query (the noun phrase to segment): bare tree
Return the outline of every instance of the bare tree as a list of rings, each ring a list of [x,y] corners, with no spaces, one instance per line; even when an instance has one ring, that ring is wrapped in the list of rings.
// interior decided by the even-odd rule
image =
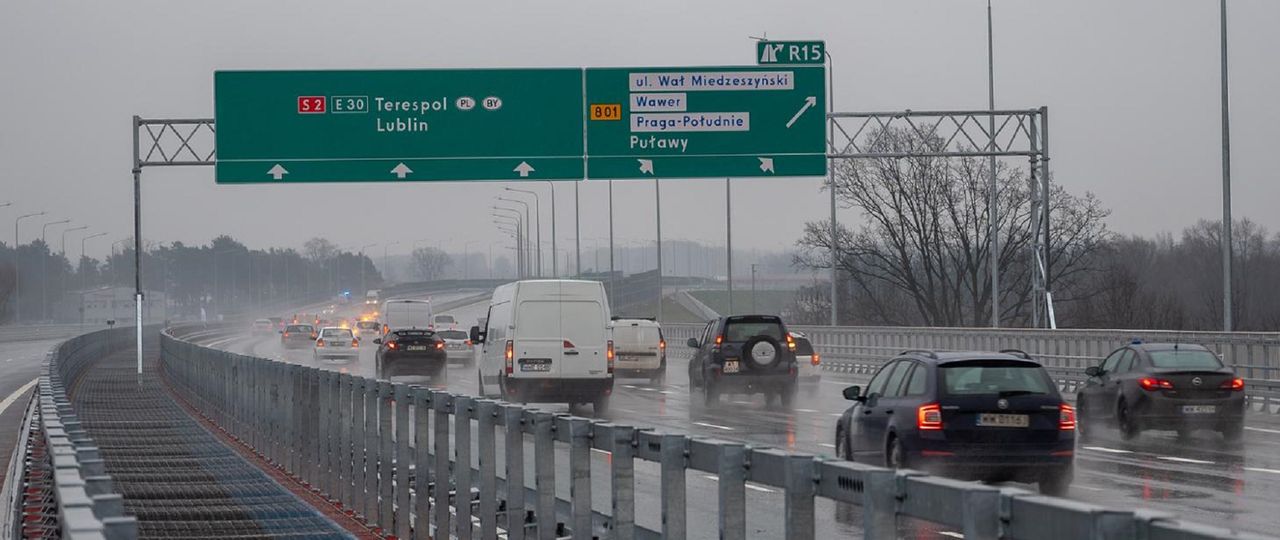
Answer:
[[[844,322],[873,324],[949,326],[981,325],[986,323],[992,299],[988,269],[990,247],[986,159],[920,157],[837,161],[835,192],[845,207],[859,210],[865,222],[855,228],[837,227],[842,248],[836,263],[846,279],[844,304],[854,308]],[[998,161],[997,172],[1002,318],[1006,323],[1025,324],[1030,316],[1033,231],[1031,221],[1030,180],[1025,171]],[[1068,293],[1057,299],[1071,302],[1071,289],[1090,271],[1088,255],[1098,249],[1109,235],[1103,220],[1109,213],[1091,193],[1077,198],[1056,185],[1050,192],[1052,243],[1049,247],[1054,266],[1051,288]],[[887,129],[869,136],[874,151],[905,153],[942,152],[948,141],[910,129]],[[830,266],[830,222],[809,222],[798,246],[795,264],[813,269]]]
[[[441,250],[433,247],[423,247],[413,250],[412,255],[415,272],[419,278],[428,281],[438,279],[442,277],[446,268],[453,263],[448,254]]]
[[[307,258],[313,261],[322,261],[330,258],[337,252],[337,246],[327,239],[318,237],[314,237],[304,242],[304,253]]]

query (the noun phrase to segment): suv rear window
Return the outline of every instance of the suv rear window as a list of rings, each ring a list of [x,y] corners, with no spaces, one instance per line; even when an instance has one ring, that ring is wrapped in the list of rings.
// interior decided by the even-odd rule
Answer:
[[[732,342],[744,342],[754,337],[763,335],[781,341],[785,339],[781,323],[777,320],[761,319],[750,319],[740,320],[730,319],[727,323],[724,331],[726,340]]]
[[[946,395],[1052,394],[1054,386],[1042,367],[1035,363],[1001,360],[977,360],[942,364],[939,370],[941,386]]]
[[[306,325],[288,325],[285,330],[287,332],[300,332],[309,333],[314,330],[312,326]]]
[[[1152,363],[1157,368],[1207,369],[1219,369],[1224,366],[1219,359],[1212,352],[1201,350],[1164,350],[1149,352]]]

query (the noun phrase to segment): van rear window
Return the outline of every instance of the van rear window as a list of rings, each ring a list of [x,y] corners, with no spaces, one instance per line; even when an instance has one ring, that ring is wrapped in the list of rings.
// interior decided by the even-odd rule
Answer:
[[[942,364],[938,370],[944,391],[948,395],[989,395],[1012,394],[1051,394],[1053,387],[1052,382],[1042,367],[1034,363],[996,360],[977,360]]]

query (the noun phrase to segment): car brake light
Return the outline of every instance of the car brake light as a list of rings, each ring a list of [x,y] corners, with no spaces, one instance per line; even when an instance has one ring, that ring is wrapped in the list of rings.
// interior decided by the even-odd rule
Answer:
[[[941,430],[943,426],[941,415],[941,409],[938,404],[934,403],[920,406],[917,410],[917,430]]]
[[[788,349],[793,353],[796,349],[796,344],[794,340],[790,334],[787,334],[786,339]]]
[[[352,347],[358,347],[360,342],[358,338],[353,338],[352,343]]]
[[[1070,404],[1062,403],[1059,407],[1060,412],[1059,421],[1059,431],[1071,431],[1076,429],[1076,414],[1075,410]]]
[[[1244,382],[1243,378],[1236,377],[1229,380],[1225,381],[1220,385],[1219,389],[1225,389],[1235,391],[1242,391],[1244,388]]]
[[[442,341],[438,342],[436,342],[436,344],[435,348],[439,350],[443,350],[445,347],[445,343]]]
[[[289,337],[289,333],[287,332],[285,332],[281,335],[285,338],[287,338]]]
[[[815,366],[819,366],[820,364],[820,358],[819,354],[815,351],[813,355],[811,357],[811,365]]]
[[[388,348],[393,350],[397,348],[397,342],[393,341],[387,341],[386,344]]]
[[[507,340],[505,347],[505,369],[507,374],[509,375],[513,374],[514,358],[514,345],[512,340]]]
[[[472,346],[473,344],[471,340],[469,339],[467,340],[465,340],[464,343],[467,346]]]
[[[1164,389],[1172,389],[1173,387],[1172,383],[1167,380],[1147,377],[1143,377],[1138,381],[1141,388],[1148,391],[1154,391]]]
[[[323,339],[319,339],[316,343],[316,347],[324,347],[325,345],[325,343]]]
[[[659,347],[660,350],[664,350],[665,351],[667,345],[665,341],[666,340],[660,340]]]
[[[716,336],[714,344],[718,346],[722,344],[724,337],[723,335],[720,335]]]
[[[613,374],[614,370],[615,359],[615,355],[614,344],[613,340],[608,340],[607,343],[606,353],[607,363],[607,374]]]

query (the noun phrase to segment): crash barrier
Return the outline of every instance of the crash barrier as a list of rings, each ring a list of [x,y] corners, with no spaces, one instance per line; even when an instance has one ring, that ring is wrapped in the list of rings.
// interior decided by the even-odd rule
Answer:
[[[1024,351],[1045,365],[1064,391],[1072,392],[1087,380],[1085,369],[1098,363],[1115,349],[1133,341],[1201,344],[1214,351],[1246,381],[1245,392],[1251,406],[1256,411],[1280,413],[1280,333],[1165,331],[1155,330],[999,329],[965,328],[788,326],[791,330],[805,333],[821,356],[823,370],[854,375],[870,375],[881,365],[907,350],[960,351],[995,351],[1013,349]],[[663,323],[664,334],[674,347],[682,347],[689,337],[701,338],[703,324]]]
[[[784,500],[782,537],[798,540],[815,538],[815,499],[862,508],[865,539],[897,538],[900,519],[916,518],[952,527],[972,539],[1167,539],[1256,538],[1219,528],[1183,523],[1166,514],[1111,509],[1011,488],[995,487],[743,444],[650,430],[543,411],[519,405],[225,352],[182,341],[167,330],[162,339],[161,369],[174,391],[207,419],[262,454],[264,458],[376,529],[399,538],[526,538],[685,538],[687,530],[687,473],[696,471],[716,481],[714,520],[722,538],[747,538],[747,514],[766,510],[746,497],[747,483],[776,487]],[[643,500],[644,507],[661,511],[660,529],[641,528],[636,521],[638,469],[658,479],[658,501]],[[592,450],[607,452],[608,505],[593,505],[592,461]],[[568,461],[557,468],[556,443],[568,446]],[[557,480],[570,486],[568,498],[557,496]],[[532,456],[532,470],[526,470],[526,458]]]
[[[138,537],[136,518],[124,515],[123,497],[115,491],[97,447],[83,428],[68,398],[67,387],[97,359],[114,351],[133,346],[134,327],[122,327],[84,334],[65,341],[51,352],[43,367],[29,412],[34,418],[29,435],[19,443],[26,448],[23,473],[26,504],[21,511],[21,520],[31,527],[52,529],[60,538],[125,540]]]

